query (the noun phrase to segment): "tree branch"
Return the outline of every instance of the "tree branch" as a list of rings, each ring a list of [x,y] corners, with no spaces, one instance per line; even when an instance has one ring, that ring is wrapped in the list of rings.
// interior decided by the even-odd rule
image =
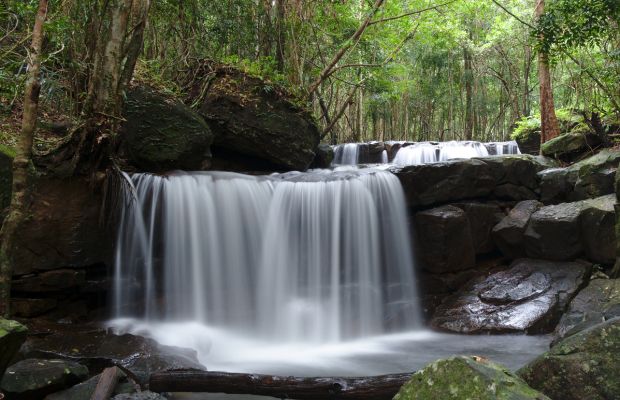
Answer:
[[[385,18],[378,20],[372,21],[368,24],[369,26],[398,19],[413,15],[420,14],[427,11],[435,10],[439,8],[456,2],[456,0],[451,0],[444,3],[434,6],[423,9],[405,13],[397,16]]]

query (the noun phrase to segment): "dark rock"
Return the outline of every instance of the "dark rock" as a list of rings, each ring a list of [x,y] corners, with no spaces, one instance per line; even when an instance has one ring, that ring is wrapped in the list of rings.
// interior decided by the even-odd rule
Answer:
[[[457,293],[446,298],[436,311],[431,323],[433,327],[450,331],[465,333],[494,332],[527,332],[534,333],[551,331],[555,326],[567,304],[586,279],[589,268],[588,264],[575,262],[563,263],[526,259],[520,259],[513,262],[508,270],[498,272],[472,281]]]
[[[242,155],[256,157],[272,164],[275,169],[305,170],[315,157],[315,151],[319,143],[320,132],[310,112],[293,102],[293,96],[280,87],[232,68],[217,68],[211,76],[207,91],[202,100],[199,100],[202,84],[190,93],[190,98],[199,102],[199,113],[203,116],[215,135],[214,145]]]
[[[2,377],[7,367],[11,362],[25,340],[28,331],[26,327],[16,321],[8,320],[0,318],[0,378]]]
[[[101,371],[105,368],[117,365],[122,367],[131,372],[136,380],[143,385],[147,383],[150,373],[174,369],[205,369],[198,361],[194,350],[173,347],[160,345],[154,340],[128,334],[116,335],[99,330],[83,331],[73,331],[57,332],[41,337],[30,337],[22,348],[21,352],[26,357],[49,358],[58,358],[76,361],[88,366],[92,372]]]
[[[7,397],[9,399],[30,400],[28,399],[38,400],[50,394],[69,387],[84,380],[88,375],[88,368],[75,362],[55,359],[48,360],[42,359],[25,359],[13,365],[8,368],[0,383],[0,387]]]
[[[501,209],[495,204],[473,203],[462,203],[453,205],[465,211],[469,224],[471,236],[476,254],[481,254],[488,253],[494,250],[495,246],[491,236],[491,232],[496,224],[501,221],[504,215]]]
[[[55,299],[45,298],[41,299],[35,298],[13,298],[11,301],[11,311],[13,316],[28,318],[39,316],[53,309],[57,306],[57,302]]]
[[[81,285],[85,284],[85,272],[81,270],[69,269],[59,269],[41,273],[33,276],[27,276],[13,280],[12,290],[16,292],[35,293],[39,293],[61,291],[69,289],[73,289]]]
[[[123,115],[126,120],[121,128],[122,147],[132,164],[145,171],[160,172],[176,169],[198,170],[205,169],[210,165],[209,161],[211,157],[210,148],[213,138],[212,133],[202,117],[181,102],[169,96],[164,95],[146,87],[133,87],[128,90],[124,106]]]
[[[161,394],[148,391],[142,391],[142,392],[126,394],[120,394],[113,397],[112,400],[167,400],[167,398]]]
[[[16,246],[14,250],[14,275],[27,275],[39,270],[48,270],[63,267],[86,267],[98,264],[105,264],[111,257],[112,239],[99,224],[101,195],[91,189],[87,180],[82,178],[64,179],[48,179],[42,178],[33,183],[32,199],[27,213],[28,217],[22,223],[16,233]]]
[[[531,257],[552,260],[572,260],[582,254],[584,249],[581,234],[580,216],[583,210],[582,202],[576,202],[542,207],[532,214],[524,235],[527,255]]]
[[[496,185],[510,184],[527,188],[533,191],[538,189],[539,183],[538,172],[557,165],[553,160],[543,157],[538,157],[525,154],[519,155],[510,155],[487,157],[480,159],[489,165],[495,178]]]
[[[540,125],[526,134],[518,136],[515,139],[519,147],[520,151],[524,154],[528,154],[536,156],[540,154],[541,139],[540,136]]]
[[[595,262],[605,264],[613,264],[616,257],[616,241],[615,226],[616,218],[614,206],[617,201],[614,194],[587,200],[582,202],[583,208],[580,219],[581,225],[581,233],[584,250],[588,259]]]
[[[526,200],[534,200],[540,197],[532,190],[526,187],[522,186],[518,186],[513,184],[507,183],[508,184],[503,184],[496,187],[493,192],[493,196],[498,199],[505,200],[521,201]]]
[[[594,279],[572,300],[567,311],[562,317],[554,333],[554,342],[610,319],[620,317],[620,279]]]
[[[444,206],[437,208],[416,213],[415,219],[417,228],[416,232],[419,248],[419,256],[424,269],[435,273],[456,271],[471,268],[475,265],[475,254],[471,234],[471,229],[466,215],[464,211],[454,206]]]
[[[543,203],[533,200],[519,202],[502,221],[492,229],[492,236],[495,243],[502,253],[511,260],[525,256],[524,234],[531,215],[541,207]]]
[[[520,378],[501,365],[496,364],[484,358],[475,356],[458,356],[435,361],[413,375],[407,383],[403,385],[393,400],[465,399],[488,400],[504,399],[517,400],[550,400],[548,397],[530,387]]]
[[[566,161],[571,161],[601,144],[600,138],[587,128],[585,130],[581,129],[574,129],[570,132],[561,135],[542,144],[541,149],[541,154],[545,156],[552,157]]]
[[[403,186],[408,205],[414,207],[460,201],[466,199],[479,198],[489,196],[496,185],[496,181],[490,166],[486,163],[478,159],[456,160],[444,162],[409,166],[401,168],[394,167],[390,170],[397,175]]]
[[[46,396],[44,400],[91,400],[93,394],[99,381],[101,374],[98,374],[87,380],[68,389],[58,392]],[[119,370],[119,379],[113,391],[112,395],[124,394],[128,394],[136,392],[136,389],[134,385],[128,381],[126,374]]]
[[[334,152],[333,148],[329,145],[325,144],[320,144],[317,149],[315,157],[310,166],[310,168],[328,168],[330,167],[334,157]]]
[[[620,362],[617,357],[620,352],[620,318],[615,318],[591,327],[566,338],[554,346],[549,351],[518,371],[519,375],[531,386],[539,390],[554,399],[569,400],[605,400],[618,399],[620,392]]]
[[[568,175],[568,168],[552,168],[541,171],[538,175],[540,179],[540,195],[541,201],[545,204],[556,204],[567,201],[570,195],[573,191],[574,185],[569,182]]]

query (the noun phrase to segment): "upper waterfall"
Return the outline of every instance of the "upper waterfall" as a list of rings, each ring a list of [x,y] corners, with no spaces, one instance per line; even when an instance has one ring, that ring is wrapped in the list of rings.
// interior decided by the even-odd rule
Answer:
[[[281,341],[329,342],[415,328],[419,319],[413,265],[403,192],[398,179],[390,173],[376,170],[345,169],[337,171],[319,170],[309,173],[291,173],[257,177],[232,173],[214,172],[176,173],[166,176],[136,174],[130,177],[133,187],[127,194],[117,241],[114,300],[117,317],[131,316],[154,320],[197,321],[209,325]]]

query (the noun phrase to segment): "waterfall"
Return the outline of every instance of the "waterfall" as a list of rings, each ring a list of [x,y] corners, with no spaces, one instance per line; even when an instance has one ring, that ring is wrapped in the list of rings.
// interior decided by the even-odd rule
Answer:
[[[291,173],[257,177],[233,173],[215,172],[175,173],[165,176],[138,173],[131,176],[132,189],[128,191],[117,238],[114,294],[115,317],[131,317],[151,321],[196,321],[206,325],[278,341],[323,343],[412,329],[419,323],[412,256],[403,191],[397,178],[388,172],[370,169],[360,170],[350,168],[336,171],[316,170],[311,173]]]
[[[496,155],[517,154],[521,154],[520,150],[516,141],[506,141],[504,142],[491,142],[486,144],[488,151],[489,149],[489,154]]]
[[[354,165],[358,164],[359,143],[348,143],[335,146],[334,151],[334,155],[333,164],[338,165]]]

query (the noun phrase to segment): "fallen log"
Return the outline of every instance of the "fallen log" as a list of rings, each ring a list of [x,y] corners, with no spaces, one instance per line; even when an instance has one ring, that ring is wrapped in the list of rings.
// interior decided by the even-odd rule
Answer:
[[[364,377],[318,377],[312,378],[288,376],[278,376],[204,371],[186,370],[178,370],[154,373],[150,377],[149,390],[156,392],[192,392],[238,394],[245,394],[269,396],[281,399],[312,400],[384,400],[391,400],[400,388],[404,384],[410,379],[412,373],[406,373]]]

